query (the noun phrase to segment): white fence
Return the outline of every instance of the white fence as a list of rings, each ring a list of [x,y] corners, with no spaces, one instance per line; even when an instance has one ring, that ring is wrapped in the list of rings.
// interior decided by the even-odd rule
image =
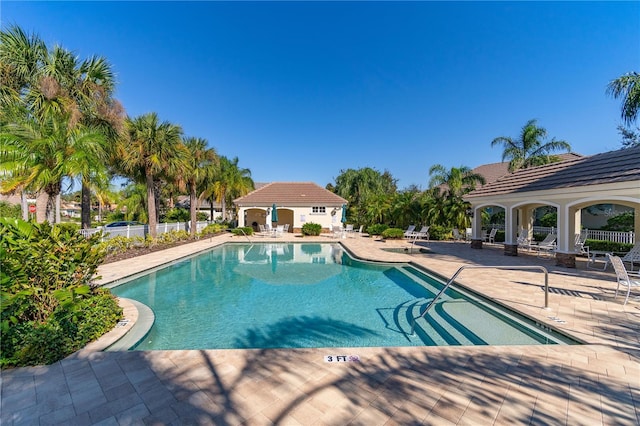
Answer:
[[[635,233],[632,231],[625,232],[615,231],[588,230],[587,239],[610,241],[618,243],[635,244]],[[557,232],[557,228],[553,227],[549,227],[533,226],[533,232],[537,234],[548,234]],[[504,224],[492,224],[487,226],[488,229],[495,228],[502,230],[505,228]]]
[[[148,225],[135,225],[133,226],[111,227],[102,227],[86,229],[81,229],[80,233],[86,237],[102,231],[102,240],[110,239],[119,236],[130,238],[138,236],[143,238],[150,233],[149,232]],[[190,231],[190,222],[176,222],[174,223],[160,223],[156,225],[157,234],[159,235],[163,233],[174,231]],[[196,222],[196,232],[199,232],[207,226],[210,222]]]

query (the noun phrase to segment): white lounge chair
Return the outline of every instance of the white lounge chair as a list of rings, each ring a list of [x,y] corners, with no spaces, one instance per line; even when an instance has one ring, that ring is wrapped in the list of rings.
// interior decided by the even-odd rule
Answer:
[[[538,257],[545,254],[551,255],[555,251],[556,247],[556,243],[557,235],[555,234],[548,234],[543,241],[537,243],[533,243],[529,246],[538,252]]]
[[[634,269],[634,264],[640,264],[640,243],[636,243],[629,252],[628,252],[621,257],[621,260],[624,262],[630,263],[630,270],[633,271]]]
[[[422,226],[420,230],[416,232],[414,232],[414,238],[417,239],[424,239],[429,240],[429,230],[430,226]]]
[[[492,244],[495,243],[495,237],[497,233],[498,229],[493,227],[487,237],[487,242]]]
[[[459,231],[457,228],[453,228],[452,232],[454,241],[464,241],[464,237]]]
[[[621,285],[627,288],[627,292],[625,300],[623,304],[627,303],[630,293],[632,287],[640,287],[640,274],[632,272],[627,271],[621,258],[615,255],[607,254],[608,260],[613,266],[614,270],[616,274],[617,284],[616,292],[614,297],[617,297],[619,289]]]
[[[585,245],[586,240],[588,232],[588,230],[583,230],[582,232],[575,234],[575,238],[574,245],[576,252],[579,255],[585,254],[588,257],[590,257],[589,251],[589,247]]]
[[[415,225],[410,225],[404,233],[404,238],[412,238],[415,230]]]

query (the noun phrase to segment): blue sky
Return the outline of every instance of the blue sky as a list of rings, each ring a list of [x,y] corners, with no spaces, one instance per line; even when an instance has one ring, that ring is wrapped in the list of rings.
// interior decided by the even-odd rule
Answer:
[[[620,102],[606,95],[606,83],[628,72],[640,70],[640,2],[179,2],[16,2],[0,1],[1,26],[16,24],[41,36],[49,45],[60,44],[84,58],[94,54],[104,56],[113,64],[118,80],[117,96],[131,117],[154,111],[163,119],[182,126],[186,135],[206,138],[221,155],[239,158],[239,165],[250,169],[255,182],[286,181],[311,181],[323,186],[334,181],[342,169],[368,167],[392,173],[401,188],[414,184],[426,189],[429,180],[428,169],[434,164],[472,167],[501,160],[501,149],[489,146],[496,136],[517,136],[522,126],[533,117],[553,137],[568,141],[576,152],[587,155],[620,148]]]

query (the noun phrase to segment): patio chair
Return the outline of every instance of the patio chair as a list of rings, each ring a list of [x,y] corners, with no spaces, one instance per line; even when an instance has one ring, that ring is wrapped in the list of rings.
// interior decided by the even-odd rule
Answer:
[[[358,230],[353,233],[356,234],[358,235],[356,236],[362,236],[364,226],[362,225],[361,224]]]
[[[636,243],[631,249],[631,250],[622,256],[621,259],[624,262],[630,263],[630,270],[633,271],[634,269],[634,263],[636,264],[640,264],[640,243]]]
[[[419,231],[414,233],[414,238],[417,239],[424,239],[429,240],[429,230],[430,226],[423,226]]]
[[[627,271],[621,258],[615,255],[607,254],[608,260],[613,266],[614,270],[616,274],[617,284],[616,292],[614,297],[617,297],[619,289],[621,285],[627,288],[627,292],[625,300],[623,304],[624,306],[627,303],[630,293],[632,287],[640,287],[640,274],[632,272]],[[630,276],[634,278],[632,280]]]
[[[537,253],[538,257],[545,254],[550,254],[554,252],[556,248],[556,244],[557,234],[548,234],[543,241],[536,244],[532,243],[531,246],[532,249],[537,250],[538,254]]]
[[[283,236],[284,230],[284,225],[278,225],[276,228],[275,233],[275,237],[279,237]]]
[[[529,236],[529,234],[528,230],[522,229],[521,229],[517,238],[518,249],[519,248],[527,249],[527,251],[530,251],[531,249],[532,242]]]
[[[454,240],[455,241],[464,241],[464,237],[459,231],[457,228],[453,228],[452,232]]]
[[[488,243],[495,243],[495,237],[497,233],[498,229],[493,227],[488,235],[487,240]]]
[[[416,225],[410,225],[404,233],[404,238],[412,238],[415,230]]]
[[[585,245],[586,238],[588,233],[588,230],[583,230],[582,232],[575,234],[575,237],[574,246],[578,255],[582,255],[584,254],[588,256],[586,257],[590,257],[589,254],[589,247]]]
[[[343,236],[344,228],[341,226],[343,225],[333,225],[332,229],[333,237],[336,238],[340,238]]]

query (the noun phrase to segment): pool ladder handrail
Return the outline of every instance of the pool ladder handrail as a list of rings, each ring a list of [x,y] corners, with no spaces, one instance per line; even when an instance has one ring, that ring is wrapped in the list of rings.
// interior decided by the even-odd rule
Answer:
[[[250,243],[252,242],[248,235],[246,234],[242,228],[237,228],[247,239]]]
[[[546,268],[538,265],[534,266],[490,266],[470,265],[466,265],[459,268],[456,272],[445,285],[428,304],[423,313],[413,319],[411,329],[410,335],[414,335],[416,324],[416,320],[424,317],[435,303],[444,293],[454,281],[457,276],[465,269],[491,269],[514,270],[538,270],[544,272],[545,288],[545,304],[544,308],[548,310],[548,294],[549,290],[548,283],[548,272]]]

